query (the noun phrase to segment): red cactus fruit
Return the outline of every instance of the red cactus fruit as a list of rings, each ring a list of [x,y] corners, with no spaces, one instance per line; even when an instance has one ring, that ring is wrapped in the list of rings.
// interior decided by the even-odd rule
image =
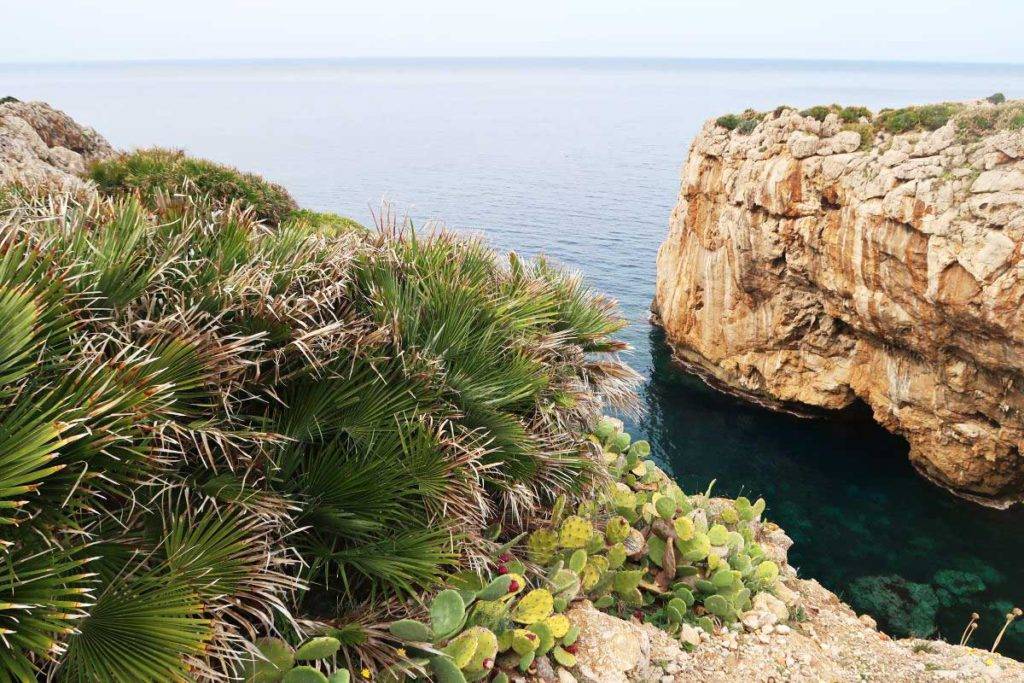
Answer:
[[[498,572],[500,575],[504,575],[508,573],[509,571],[508,567],[505,565],[500,565],[498,568]]]

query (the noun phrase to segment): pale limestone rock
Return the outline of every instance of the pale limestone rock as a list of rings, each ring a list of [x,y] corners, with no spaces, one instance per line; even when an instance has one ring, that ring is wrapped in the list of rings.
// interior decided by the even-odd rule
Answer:
[[[950,147],[954,142],[956,134],[956,127],[955,122],[951,120],[944,126],[926,135],[915,144],[912,156],[917,157],[927,157],[935,155]]]
[[[558,678],[559,683],[578,683],[577,679],[567,670],[563,668],[558,668],[556,673]]]
[[[821,123],[790,110],[767,117],[751,135],[727,134],[709,122],[695,140],[684,168],[680,198],[671,216],[669,236],[660,249],[654,308],[678,359],[717,385],[779,408],[802,404],[838,410],[860,399],[871,405],[877,422],[909,440],[911,461],[921,473],[956,492],[996,506],[1024,498],[1024,191],[1024,131],[1000,131],[970,144],[959,141],[953,123],[932,132],[880,133],[872,150],[824,154],[844,132],[828,136]],[[956,361],[964,367],[953,376],[946,371]],[[761,150],[765,139],[780,141]]]
[[[805,133],[801,131],[794,131],[790,136],[787,143],[791,154],[794,158],[799,159],[810,157],[816,153],[820,142],[820,140],[816,135]]]
[[[44,185],[62,188],[82,188],[88,185],[78,177],[85,172],[89,163],[112,156],[115,152],[108,142],[90,128],[79,125],[65,114],[39,102],[11,102],[0,105],[0,184],[19,182],[34,186]]]
[[[995,192],[1011,192],[1024,190],[1024,171],[1017,169],[1000,169],[996,170],[988,170],[980,174],[970,189],[972,193]]]
[[[571,622],[580,627],[580,636],[577,641],[579,647],[576,654],[579,674],[578,679],[584,683],[620,683],[628,680],[627,675],[642,666],[649,656],[650,644],[643,631],[637,624],[615,618],[600,612],[586,604],[573,608],[568,614]]]
[[[786,622],[789,618],[789,610],[784,602],[770,593],[763,592],[756,595],[752,602],[752,606],[755,611],[770,614],[774,617],[774,622]]]
[[[843,131],[830,138],[823,140],[817,151],[818,154],[827,155],[843,154],[855,152],[860,146],[861,140],[860,134],[854,131]]]
[[[625,683],[629,681],[657,680],[660,669],[656,662],[678,660],[684,656],[677,640],[652,625],[626,621],[598,611],[587,601],[581,601],[573,606],[567,614],[572,623],[580,627],[576,656],[577,664],[572,673],[580,683]]]

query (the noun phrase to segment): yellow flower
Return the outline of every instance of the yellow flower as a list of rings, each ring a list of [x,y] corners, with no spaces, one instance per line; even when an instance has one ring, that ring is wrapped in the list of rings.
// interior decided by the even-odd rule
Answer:
[[[407,653],[405,649],[403,648],[397,648],[395,652],[398,657],[403,658],[407,658]]]
[[[361,671],[361,676],[365,679],[370,679],[371,675],[371,671],[367,668],[363,668]]]

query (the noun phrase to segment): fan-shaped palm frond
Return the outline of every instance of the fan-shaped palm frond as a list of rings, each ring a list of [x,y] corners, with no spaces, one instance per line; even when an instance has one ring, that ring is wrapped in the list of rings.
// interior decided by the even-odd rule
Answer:
[[[62,680],[90,682],[99,681],[123,682],[188,680],[188,658],[201,658],[212,636],[211,620],[203,617],[204,605],[198,594],[182,582],[171,580],[167,576],[148,573],[140,566],[128,567],[104,588],[68,640],[67,651],[56,668]]]

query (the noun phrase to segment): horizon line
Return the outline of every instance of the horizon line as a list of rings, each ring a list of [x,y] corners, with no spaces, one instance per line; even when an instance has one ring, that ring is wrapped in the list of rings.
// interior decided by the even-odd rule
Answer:
[[[242,63],[251,64],[335,62],[497,62],[582,62],[586,61],[601,62],[696,62],[751,63],[838,64],[863,65],[882,64],[1023,67],[1024,62],[1004,62],[956,60],[851,58],[759,57],[632,56],[588,55],[562,55],[554,56],[520,55],[470,56],[463,55],[434,56],[329,56],[307,57],[179,57],[96,59],[72,60],[0,61],[0,67],[91,66],[116,65],[180,65],[217,63],[221,64]]]

